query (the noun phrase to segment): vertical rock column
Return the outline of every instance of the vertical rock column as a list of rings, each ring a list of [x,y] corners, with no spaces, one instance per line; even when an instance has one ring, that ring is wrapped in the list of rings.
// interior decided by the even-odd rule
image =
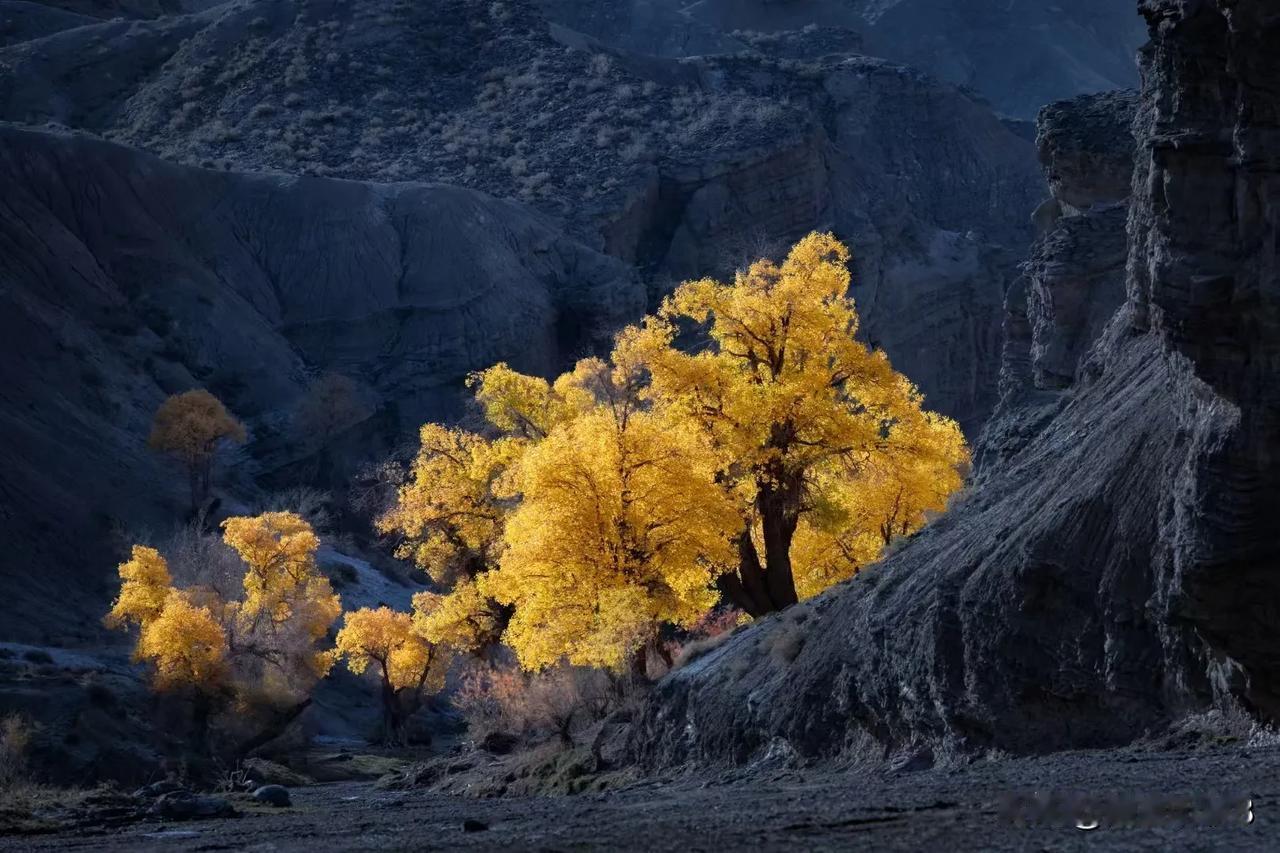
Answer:
[[[1272,717],[1280,713],[1280,645],[1274,641],[1280,618],[1280,542],[1274,532],[1280,498],[1280,136],[1280,5],[1270,0],[1149,0],[1141,5],[1154,37],[1146,50],[1143,109],[1138,119],[1147,143],[1138,158],[1129,281],[1139,327],[1158,331],[1205,386],[1183,418],[1191,453],[1175,481],[1174,511],[1167,540],[1173,543],[1175,617],[1187,617],[1220,658],[1210,675],[1218,692],[1229,692]]]

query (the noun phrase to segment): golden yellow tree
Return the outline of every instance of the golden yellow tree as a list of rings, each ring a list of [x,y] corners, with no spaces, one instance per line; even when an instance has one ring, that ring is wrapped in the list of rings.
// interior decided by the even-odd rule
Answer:
[[[400,740],[404,723],[420,706],[425,694],[436,692],[443,687],[451,659],[450,649],[428,641],[415,630],[413,616],[383,606],[376,609],[364,608],[346,614],[343,627],[336,636],[336,651],[353,673],[359,675],[376,665],[384,716],[384,736],[389,740]]]
[[[243,425],[231,415],[216,397],[204,389],[196,389],[168,397],[155,414],[148,443],[153,450],[175,456],[188,471],[192,510],[196,511],[207,497],[211,486],[213,459],[218,448],[223,442],[244,443],[246,435]]]
[[[399,489],[396,505],[377,521],[380,531],[402,537],[396,555],[411,560],[437,583],[450,586],[459,578],[472,578],[490,565],[500,542],[502,526],[512,504],[501,496],[506,490],[498,484],[522,449],[522,441],[504,439],[492,440],[474,433],[427,423],[420,431],[420,448],[409,473],[408,481]]]
[[[737,570],[720,577],[721,588],[735,605],[755,616],[785,607],[849,575],[874,558],[891,535],[911,532],[923,522],[926,511],[944,509],[947,496],[959,487],[969,453],[956,423],[924,409],[922,396],[909,380],[894,371],[885,355],[857,341],[858,317],[849,296],[848,250],[831,235],[814,233],[797,243],[782,264],[759,260],[727,284],[708,279],[684,283],[641,328],[624,331],[617,345],[627,358],[646,366],[652,381],[646,393],[653,405],[687,428],[694,428],[716,449],[718,484],[740,500],[746,524],[737,539]],[[703,333],[703,343],[690,352],[676,347],[678,333],[691,325]]]
[[[233,518],[224,523],[224,539],[244,561],[243,598],[228,601],[212,586],[198,583],[181,590],[174,585],[166,559],[154,548],[134,545],[130,559],[120,565],[121,592],[104,621],[111,628],[135,627],[139,632],[134,658],[152,663],[157,689],[190,688],[204,695],[275,687],[287,695],[304,695],[331,667],[332,654],[318,646],[341,611],[340,600],[313,562],[318,541],[306,522],[292,513],[268,513],[254,518]]]
[[[109,627],[135,626],[140,631],[133,658],[153,664],[157,689],[166,690],[187,686],[206,692],[215,692],[223,686],[227,671],[227,645],[225,632],[215,615],[172,586],[167,561],[154,548],[134,546],[130,560],[120,565],[119,573],[123,581],[120,594],[105,621]]]
[[[657,631],[664,623],[692,624],[716,603],[711,582],[732,560],[731,537],[742,524],[734,506],[714,482],[715,459],[701,433],[642,406],[639,393],[643,377],[637,364],[619,359],[611,364],[589,358],[556,382],[557,397],[576,401],[519,460],[513,485],[521,500],[504,527],[504,548],[497,570],[479,576],[479,589],[514,609],[504,637],[526,669],[540,669],[564,659],[573,664],[641,670],[645,650],[657,647]]]
[[[272,666],[272,673],[298,689],[307,689],[314,681],[325,676],[332,664],[332,654],[317,647],[341,612],[341,602],[327,578],[316,567],[315,556],[320,541],[308,523],[293,512],[270,512],[251,517],[232,517],[223,522],[224,540],[241,557],[246,567],[243,583],[244,598],[228,604],[232,648],[245,656],[257,658]]]

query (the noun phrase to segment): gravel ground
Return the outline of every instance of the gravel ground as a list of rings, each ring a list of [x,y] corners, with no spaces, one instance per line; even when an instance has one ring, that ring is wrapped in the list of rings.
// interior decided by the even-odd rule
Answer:
[[[422,792],[384,792],[367,783],[341,783],[294,790],[294,807],[276,813],[179,824],[139,824],[118,829],[0,839],[0,850],[236,850],[305,851],[464,848],[531,850],[700,850],[755,849],[999,850],[1280,850],[1280,748],[1218,748],[1189,751],[1118,751],[1070,753],[1041,758],[986,761],[959,768],[911,772],[746,770],[711,778],[658,778],[607,793],[560,797],[477,799]],[[1175,815],[1125,829],[1109,818],[1094,831],[1079,830],[1070,818],[1047,816],[1071,796],[1093,798],[1131,816],[1160,803],[1176,809],[1178,798],[1220,797],[1226,812],[1216,820]],[[1019,802],[1031,821],[1020,825],[1012,815]],[[1026,812],[1038,791],[1043,817]],[[1253,821],[1246,822],[1245,800],[1251,801]]]

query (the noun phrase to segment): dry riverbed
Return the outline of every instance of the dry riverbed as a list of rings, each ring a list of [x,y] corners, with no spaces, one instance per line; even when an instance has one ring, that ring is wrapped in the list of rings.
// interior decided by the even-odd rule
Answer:
[[[344,782],[293,789],[293,807],[226,818],[176,823],[146,822],[117,827],[0,838],[0,849],[43,851],[98,850],[214,850],[327,851],[462,848],[528,850],[642,849],[647,850],[806,849],[971,850],[1280,850],[1280,747],[1202,746],[1071,753],[1039,758],[984,761],[952,769],[816,771],[754,768],[711,777],[655,778],[612,791],[569,796],[477,798],[422,791],[389,791],[367,782]],[[1068,813],[1080,809],[1079,824]]]

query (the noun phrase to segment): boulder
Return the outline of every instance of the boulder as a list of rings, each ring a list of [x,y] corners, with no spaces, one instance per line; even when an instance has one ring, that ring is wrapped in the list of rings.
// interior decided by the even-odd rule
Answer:
[[[281,785],[275,784],[268,784],[257,788],[252,792],[252,796],[255,801],[280,808],[291,806],[291,797],[288,789]]]

